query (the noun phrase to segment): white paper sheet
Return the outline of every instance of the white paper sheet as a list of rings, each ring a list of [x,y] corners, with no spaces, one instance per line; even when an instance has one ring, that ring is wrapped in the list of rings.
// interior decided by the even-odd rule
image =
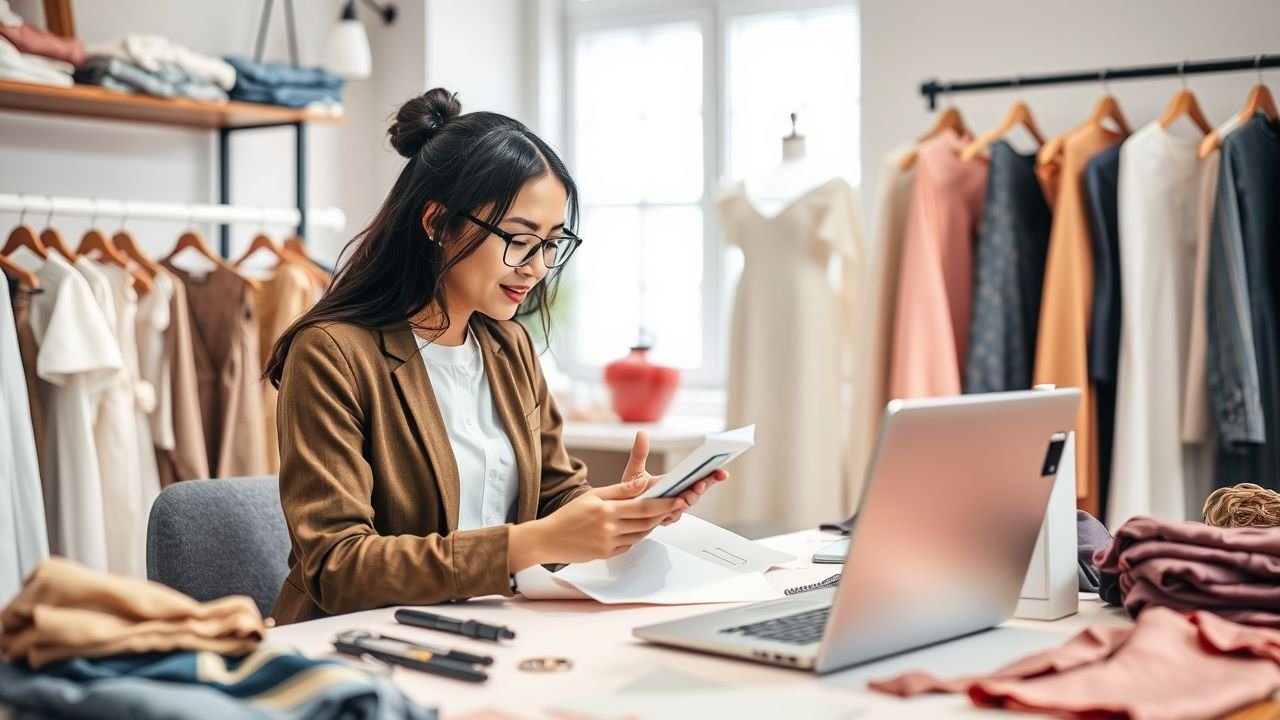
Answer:
[[[765,547],[691,515],[685,515],[678,523],[658,530],[618,557],[567,566],[553,575],[539,565],[517,573],[516,582],[522,595],[530,599],[577,599],[588,597],[602,603],[691,604],[769,600],[783,596],[764,577],[763,570],[793,560],[793,556]]]
[[[707,562],[742,573],[749,572],[762,572],[795,559],[795,556],[769,548],[686,512],[677,523],[664,527],[658,527],[650,534],[649,538],[683,550]]]

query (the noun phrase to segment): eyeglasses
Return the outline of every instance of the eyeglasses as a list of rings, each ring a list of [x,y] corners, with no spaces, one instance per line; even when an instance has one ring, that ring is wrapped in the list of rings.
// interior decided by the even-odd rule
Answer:
[[[468,213],[462,213],[463,216],[478,226],[499,237],[506,243],[503,259],[505,265],[515,268],[522,267],[530,262],[541,249],[544,265],[549,269],[561,267],[567,262],[583,240],[567,230],[561,230],[562,235],[546,238],[530,233],[509,233]]]

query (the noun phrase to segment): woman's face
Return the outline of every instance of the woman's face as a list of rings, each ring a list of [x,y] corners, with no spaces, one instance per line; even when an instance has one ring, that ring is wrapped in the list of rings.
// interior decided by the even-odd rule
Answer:
[[[463,259],[447,273],[444,282],[451,311],[479,312],[495,320],[511,319],[532,288],[544,278],[548,271],[539,252],[523,267],[514,268],[504,264],[505,240],[491,233],[471,255]],[[519,192],[507,214],[495,224],[502,230],[512,233],[532,233],[545,238],[554,236],[563,229],[567,193],[563,185],[550,172],[527,182]],[[446,243],[446,253],[456,253],[460,248]],[[513,263],[521,251],[512,247],[511,256]],[[485,218],[485,209],[481,208],[476,217]]]

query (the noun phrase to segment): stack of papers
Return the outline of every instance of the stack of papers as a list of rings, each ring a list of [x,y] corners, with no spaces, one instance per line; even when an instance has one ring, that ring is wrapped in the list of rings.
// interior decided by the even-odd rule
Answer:
[[[771,549],[687,513],[676,524],[656,529],[646,538],[618,557],[567,566],[554,574],[539,565],[517,573],[516,581],[521,594],[530,599],[592,599],[605,604],[643,603],[668,605],[756,601],[780,598],[784,595],[763,577],[766,570],[793,560],[794,556]]]

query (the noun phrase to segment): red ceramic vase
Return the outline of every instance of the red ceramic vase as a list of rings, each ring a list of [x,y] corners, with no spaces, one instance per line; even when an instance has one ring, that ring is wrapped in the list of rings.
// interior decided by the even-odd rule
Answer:
[[[622,421],[629,422],[657,422],[662,418],[669,406],[679,383],[679,373],[677,369],[651,363],[647,358],[648,347],[639,346],[631,348],[629,355],[608,364],[604,370],[604,380],[610,391],[613,409]]]

